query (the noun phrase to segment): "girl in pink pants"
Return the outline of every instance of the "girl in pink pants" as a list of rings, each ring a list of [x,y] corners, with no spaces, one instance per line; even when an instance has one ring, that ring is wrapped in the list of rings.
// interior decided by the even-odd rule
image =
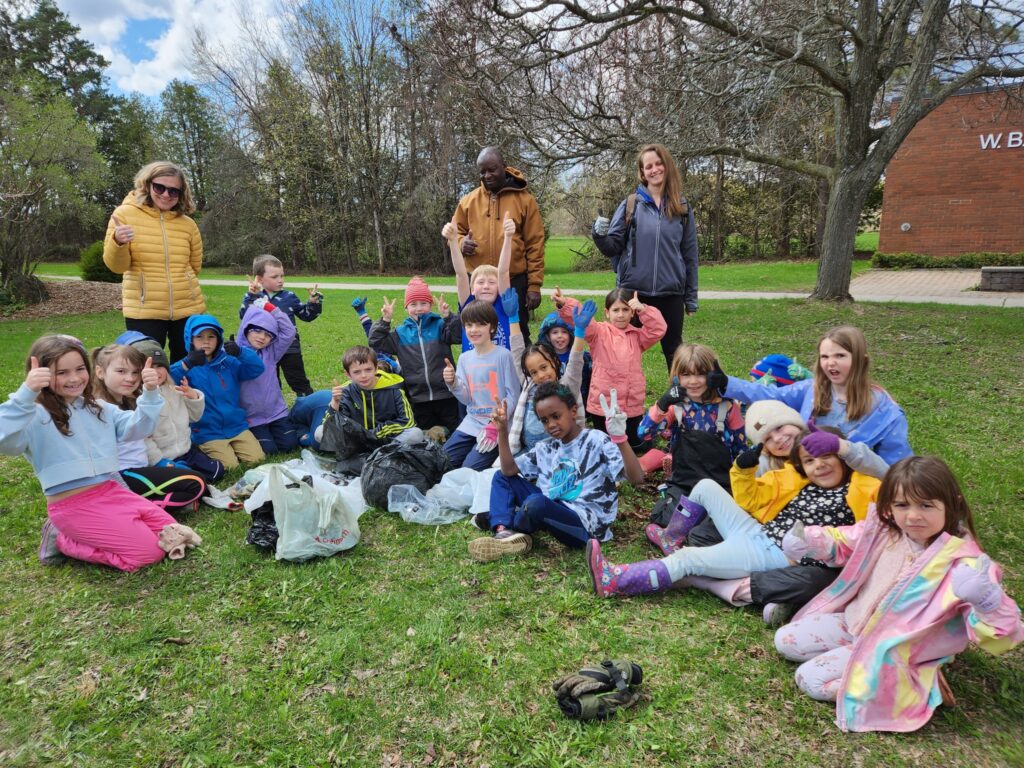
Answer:
[[[0,407],[0,453],[23,456],[30,462],[47,498],[48,520],[44,525],[40,559],[44,564],[59,562],[64,556],[130,571],[161,560],[168,553],[175,557],[200,541],[191,529],[177,524],[169,514],[124,488],[118,474],[118,441],[143,439],[153,431],[164,401],[157,389],[158,379],[150,358],[142,372],[143,389],[134,411],[123,411],[110,404],[94,400],[89,385],[91,373],[83,343],[68,335],[52,335],[39,338],[30,350],[24,383]]]

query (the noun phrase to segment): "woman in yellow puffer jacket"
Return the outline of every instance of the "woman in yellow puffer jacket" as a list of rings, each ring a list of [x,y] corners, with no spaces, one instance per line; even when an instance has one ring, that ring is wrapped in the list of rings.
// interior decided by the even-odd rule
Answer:
[[[184,328],[187,317],[205,312],[206,304],[198,279],[203,257],[202,239],[196,223],[187,215],[195,210],[188,182],[181,167],[169,162],[159,161],[144,166],[135,176],[134,189],[115,210],[108,224],[103,255],[104,262],[111,271],[122,275],[122,295],[126,329],[138,331],[164,345],[168,340],[171,362],[185,357]]]

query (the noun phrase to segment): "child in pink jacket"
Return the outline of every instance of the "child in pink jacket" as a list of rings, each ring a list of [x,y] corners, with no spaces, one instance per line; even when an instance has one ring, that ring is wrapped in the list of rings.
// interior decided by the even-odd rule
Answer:
[[[844,731],[914,731],[925,725],[942,699],[939,669],[972,641],[993,654],[1006,652],[1024,639],[1019,608],[1000,586],[1001,569],[983,554],[976,541],[970,510],[952,473],[944,462],[934,457],[908,457],[893,465],[882,482],[876,505],[865,520],[848,527],[795,527],[783,539],[783,551],[793,561],[807,556],[844,568],[837,579],[776,633],[775,646],[786,659],[802,662],[796,673],[797,686],[814,699],[836,702],[837,724]]]
[[[639,452],[645,444],[637,437],[637,429],[643,417],[646,391],[646,382],[641,363],[643,352],[655,344],[665,335],[667,326],[659,309],[641,303],[636,292],[617,288],[608,293],[605,300],[605,315],[608,322],[590,322],[585,333],[585,339],[591,350],[593,361],[593,372],[586,408],[587,414],[596,429],[606,431],[599,400],[603,393],[608,400],[612,388],[618,391],[619,405],[627,417],[627,435],[630,446]],[[561,318],[572,326],[574,309],[580,302],[563,296],[557,288],[553,298]],[[634,316],[640,317],[641,327],[631,325]]]

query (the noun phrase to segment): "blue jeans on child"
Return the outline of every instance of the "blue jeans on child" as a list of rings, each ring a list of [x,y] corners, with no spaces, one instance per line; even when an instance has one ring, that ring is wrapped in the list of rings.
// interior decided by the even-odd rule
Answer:
[[[584,548],[590,538],[604,538],[605,529],[592,532],[585,527],[576,512],[560,501],[550,499],[543,495],[539,488],[519,475],[508,477],[499,471],[494,475],[491,488],[489,522],[492,530],[501,525],[525,533],[533,533],[539,530],[546,530],[564,545],[575,548]]]
[[[689,496],[690,500],[705,507],[723,539],[722,543],[707,547],[683,547],[663,560],[673,582],[688,576],[702,575],[722,579],[743,578],[753,573],[785,567],[790,564],[781,549],[764,532],[763,526],[740,507],[722,487],[712,480],[705,479],[698,482]]]
[[[267,424],[251,427],[250,430],[257,439],[265,454],[283,453],[295,450],[299,444],[299,436],[294,424],[287,416]]]
[[[469,435],[457,429],[449,437],[444,446],[444,451],[448,456],[454,468],[467,467],[478,471],[489,468],[493,465],[498,456],[498,448],[484,453],[479,452],[476,446],[476,436]]]

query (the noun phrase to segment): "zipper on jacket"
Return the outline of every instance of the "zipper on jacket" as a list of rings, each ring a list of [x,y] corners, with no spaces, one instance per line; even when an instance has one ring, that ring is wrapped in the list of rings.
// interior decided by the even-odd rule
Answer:
[[[144,306],[145,302],[145,274],[140,265],[140,306]]]
[[[651,296],[655,296],[657,288],[660,242],[660,230],[663,218],[660,209],[657,213],[656,242],[654,257],[654,269],[652,279]]]
[[[425,353],[425,349],[422,336],[422,331],[421,320],[417,320],[417,331],[418,341],[421,353],[421,357],[423,362],[424,377],[427,385],[429,402],[434,400],[432,388],[429,379],[428,371],[429,369]]]
[[[169,250],[164,219],[164,211],[160,212],[160,222],[165,262],[165,273],[168,289],[168,298],[169,304],[168,306],[169,320],[174,320],[174,311],[173,288],[169,265]]]

